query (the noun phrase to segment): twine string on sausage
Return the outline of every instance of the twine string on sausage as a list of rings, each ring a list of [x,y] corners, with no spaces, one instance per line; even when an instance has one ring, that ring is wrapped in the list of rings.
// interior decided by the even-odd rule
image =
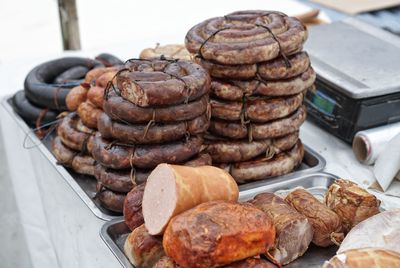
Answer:
[[[110,81],[108,81],[104,91],[103,99],[107,101],[109,96],[109,93],[111,89],[119,96],[120,96],[120,92],[115,88],[114,83],[115,78],[116,78],[123,72],[130,71],[130,69],[128,68],[124,68],[119,70],[115,74]]]
[[[268,160],[272,159],[275,155],[276,152],[275,151],[274,147],[270,145],[269,145],[266,150],[265,155],[265,159]]]
[[[62,117],[51,122],[41,125],[40,126],[30,130],[26,133],[23,142],[23,148],[26,149],[32,149],[37,147],[41,145],[43,141],[49,138],[52,133],[56,128],[57,124],[63,120]],[[48,127],[50,127],[46,132],[46,133],[41,139],[39,136],[39,142],[30,146],[29,146],[26,144],[27,140],[31,133],[35,134],[36,132]]]
[[[255,26],[264,28],[265,29],[270,33],[273,38],[277,43],[279,48],[279,53],[282,57],[283,58],[287,69],[291,68],[291,63],[285,54],[286,53],[283,53],[281,45],[279,39],[277,37],[269,27],[265,25],[261,24],[255,24]]]
[[[46,133],[42,130],[44,129],[39,127],[42,125],[42,121],[47,113],[49,109],[47,108],[45,109],[43,109],[39,114],[36,120],[35,121],[35,128],[39,128],[36,132],[35,134],[37,135],[39,139],[42,139]]]
[[[136,180],[136,170],[134,166],[133,168],[131,161],[130,162],[131,167],[130,174],[130,178],[133,185],[135,186],[137,185]]]
[[[217,34],[220,32],[231,28],[232,27],[226,27],[219,29],[214,32],[203,41],[199,48],[198,53],[199,57],[204,59],[202,52],[203,47],[205,46],[207,42]]]
[[[56,110],[60,110],[59,104],[58,101],[58,96],[61,89],[61,86],[58,86],[54,92],[53,97],[53,101],[55,105],[56,109]]]

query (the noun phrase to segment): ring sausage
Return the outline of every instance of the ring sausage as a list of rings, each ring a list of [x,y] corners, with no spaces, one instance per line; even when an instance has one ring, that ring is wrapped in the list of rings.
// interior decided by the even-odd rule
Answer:
[[[87,99],[88,99],[90,103],[94,104],[95,107],[99,109],[103,109],[103,101],[104,91],[105,91],[104,87],[96,86],[92,86],[87,92]]]
[[[191,60],[191,55],[186,49],[184,45],[178,44],[169,44],[161,46],[158,45],[154,48],[147,48],[141,51],[140,55],[139,56],[140,59],[154,59],[162,57],[176,59],[187,60]]]
[[[103,111],[97,108],[91,103],[87,101],[86,101],[82,103],[78,106],[77,113],[78,114],[82,122],[88,127],[93,129],[97,129],[97,121],[102,112]]]
[[[132,231],[137,228],[141,225],[144,224],[144,220],[142,210],[142,203],[145,184],[141,184],[134,187],[127,195],[124,201],[124,205],[123,210],[124,220],[126,224],[129,228]]]
[[[97,133],[94,140],[94,147],[92,153],[94,158],[104,166],[115,169],[127,169],[133,167],[148,169],[154,168],[160,163],[181,163],[189,159],[199,153],[203,141],[201,137],[193,136],[186,140],[170,143],[169,144],[153,145],[129,146],[113,145],[106,141]]]
[[[67,57],[67,58],[58,59],[43,63],[31,70],[26,77],[24,84],[25,93],[28,100],[37,105],[42,107],[46,107],[50,109],[61,111],[67,110],[65,99],[71,88],[80,84],[80,82],[75,83],[51,84],[55,77],[74,66],[83,66],[91,69],[102,65],[100,62],[87,58]]]
[[[74,158],[77,154],[77,152],[71,149],[70,149],[63,144],[59,136],[56,136],[53,141],[52,144],[52,151],[54,155],[57,160],[57,163],[64,166],[70,167],[72,166],[72,162]]]
[[[94,160],[92,156],[86,155],[77,155],[73,158],[72,165],[72,169],[76,172],[80,174],[91,175],[89,176],[94,176],[95,170],[96,161]]]
[[[207,111],[209,99],[207,95],[198,100],[192,101],[187,104],[183,104],[165,107],[151,108],[142,108],[128,101],[127,101],[113,93],[110,93],[107,101],[105,101],[103,106],[104,110],[113,120],[137,124],[138,123],[145,123],[153,120],[156,122],[173,122],[189,120],[199,116]]]
[[[80,85],[71,89],[69,93],[67,94],[66,99],[66,104],[69,111],[76,111],[81,103],[85,102],[87,98],[88,90],[82,86]]]
[[[209,19],[192,27],[187,34],[185,40],[186,47],[192,54],[197,54],[207,60],[229,65],[244,64],[251,64],[271,60],[275,58],[280,54],[289,54],[299,49],[306,40],[308,35],[305,26],[296,18],[289,17],[282,13],[271,11],[239,11],[227,15],[223,17],[218,17]]]
[[[56,120],[58,112],[51,110],[47,110],[43,108],[38,107],[28,101],[25,96],[25,92],[23,90],[19,90],[12,98],[12,103],[14,111],[23,118],[26,123],[31,126],[35,126],[38,119],[42,119],[40,121],[41,124],[47,124],[52,122]]]
[[[290,63],[290,67],[287,66],[285,60],[281,57],[279,57],[270,61],[253,64],[235,65],[224,65],[202,59],[201,57],[195,57],[195,61],[206,69],[210,73],[211,77],[226,79],[249,80],[259,77],[265,80],[278,80],[292,78],[299,75],[307,70],[310,65],[310,61],[307,53],[303,51],[288,56],[287,58]]]
[[[148,124],[138,125],[129,125],[117,122],[113,122],[107,114],[102,113],[98,120],[98,128],[103,137],[107,139],[114,139],[125,143],[140,144],[156,144],[179,140],[188,134],[195,135],[204,133],[208,128],[210,122],[209,117],[206,113],[190,121],[177,122],[172,124],[158,124],[152,125]]]
[[[306,119],[306,109],[303,105],[292,114],[284,118],[278,119],[270,122],[264,123],[258,123],[242,124],[239,122],[233,122],[218,120],[211,120],[209,130],[212,133],[219,136],[235,139],[242,139],[248,137],[250,141],[255,140],[259,140],[271,138],[279,137],[298,131],[300,127]]]
[[[60,138],[63,143],[68,147],[79,152],[86,150],[86,144],[90,135],[86,133],[78,131],[76,128],[79,118],[75,113],[72,113],[63,118],[57,129],[57,134]]]
[[[96,187],[97,192],[95,198],[103,207],[109,210],[114,212],[121,213],[123,212],[123,205],[126,194],[124,193],[119,193],[108,189],[99,183],[98,183]]]
[[[299,76],[284,80],[268,81],[252,80],[248,81],[234,80],[220,80],[214,79],[211,84],[211,95],[224,100],[238,101],[242,101],[244,96],[248,96],[257,95],[273,97],[280,96],[288,96],[298,94],[304,91],[312,86],[316,78],[316,74],[310,66],[306,71]]]
[[[104,66],[109,67],[118,65],[122,65],[123,63],[124,62],[117,57],[111,54],[107,53],[102,53],[95,57],[95,59],[101,62]]]
[[[231,121],[237,121],[242,119],[249,120],[252,122],[265,122],[284,117],[289,115],[299,108],[301,106],[303,99],[303,94],[301,93],[284,98],[274,98],[252,97],[245,98],[242,102],[221,101],[216,99],[211,99],[211,105],[212,117],[219,119]]]
[[[127,192],[131,191],[134,186],[134,185],[131,179],[130,172],[129,173],[125,171],[113,170],[109,173],[106,168],[99,164],[97,164],[94,171],[94,175],[99,182],[104,186],[111,190],[118,192],[125,193],[129,193]]]
[[[244,183],[250,181],[266,179],[272,177],[283,175],[288,173],[294,170],[302,161],[304,154],[304,147],[299,139],[297,143],[293,148],[288,151],[280,153],[276,155],[271,159],[261,158],[244,162],[237,163],[230,165],[221,165],[224,169],[228,170],[238,183]]]
[[[180,104],[197,99],[209,92],[210,84],[210,78],[208,73],[199,65],[192,62],[186,61],[152,60],[133,60],[126,63],[129,70],[119,73],[116,78],[118,87],[121,93],[122,97],[141,107],[158,106],[162,106]]]
[[[261,140],[249,142],[248,140],[240,140],[234,141],[221,139],[211,140],[206,138],[204,144],[204,151],[210,154],[214,163],[231,163],[247,161],[263,154],[266,157],[270,158],[279,153],[291,149],[296,144],[299,136],[299,132],[295,132],[279,138]]]
[[[59,84],[73,82],[79,82],[83,81],[83,79],[88,71],[89,71],[89,68],[85,66],[74,66],[58,75],[54,80],[55,85],[56,84]]]

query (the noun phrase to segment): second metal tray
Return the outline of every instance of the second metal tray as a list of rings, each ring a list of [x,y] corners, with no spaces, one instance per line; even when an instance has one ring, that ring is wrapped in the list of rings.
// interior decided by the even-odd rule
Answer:
[[[338,178],[330,173],[320,173],[306,174],[295,176],[290,180],[282,179],[277,179],[272,183],[265,182],[257,188],[245,190],[241,192],[239,198],[242,202],[252,198],[256,195],[263,192],[275,192],[281,190],[288,190],[300,186],[308,190],[314,194],[319,195],[327,190],[330,185]],[[125,241],[130,231],[124,222],[122,218],[118,218],[104,224],[100,231],[100,236],[124,268],[134,268],[125,255],[123,249]],[[310,246],[306,253],[295,261],[284,267],[290,268],[302,268],[306,267],[311,268],[320,268],[324,262],[334,256],[338,248],[334,246],[323,248],[310,245]]]
[[[31,130],[27,124],[13,111],[11,104],[10,98],[4,98],[2,104],[5,108],[12,116],[34,144],[38,144],[37,148],[41,151],[64,179],[93,213],[100,219],[108,221],[121,216],[121,214],[113,212],[102,207],[99,202],[94,199],[97,180],[92,177],[78,174],[72,170],[56,164],[56,160],[51,151],[51,142],[55,134],[42,142],[36,136],[32,134]],[[302,164],[294,171],[286,175],[255,182],[248,183],[244,184],[239,187],[240,191],[258,187],[259,184],[270,183],[276,180],[290,180],[303,174],[307,174],[317,172],[323,170],[326,164],[326,162],[324,158],[305,144],[305,154]]]

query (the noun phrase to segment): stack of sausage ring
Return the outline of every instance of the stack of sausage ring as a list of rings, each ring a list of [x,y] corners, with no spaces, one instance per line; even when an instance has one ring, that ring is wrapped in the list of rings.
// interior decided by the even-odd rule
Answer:
[[[212,78],[210,96],[212,115],[209,131],[205,141],[205,149],[212,157],[213,163],[229,171],[234,178],[240,183],[268,178],[289,173],[301,163],[304,153],[303,146],[299,138],[299,129],[306,117],[306,111],[302,103],[306,90],[312,86],[316,77],[307,53],[301,49],[307,38],[307,30],[299,20],[279,12],[265,11],[240,11],[225,16],[209,19],[195,26],[187,33],[185,41],[186,47],[193,55],[194,60],[208,70]]]
[[[210,78],[208,74],[201,66],[189,61],[157,59],[153,60],[134,60],[127,61],[124,67],[116,73],[105,93],[103,103],[103,110],[97,119],[98,132],[94,137],[92,155],[98,164],[95,170],[95,176],[101,184],[101,189],[97,196],[104,206],[113,211],[121,212],[123,208],[123,201],[128,191],[145,182],[152,169],[161,163],[196,165],[211,165],[211,159],[207,154],[199,155],[203,142],[203,134],[208,130],[210,119],[210,108],[208,96],[210,85]]]

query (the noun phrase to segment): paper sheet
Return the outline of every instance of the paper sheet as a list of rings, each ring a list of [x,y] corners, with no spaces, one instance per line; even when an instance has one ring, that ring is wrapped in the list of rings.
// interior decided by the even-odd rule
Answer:
[[[399,134],[389,141],[389,142],[384,148],[382,152],[377,159],[375,163],[374,170],[374,174],[377,181],[384,191],[388,190],[389,186],[392,184],[397,188],[392,190],[398,196],[400,196],[400,181],[394,181],[395,178],[400,169],[400,134]]]
[[[355,14],[370,11],[378,10],[400,5],[400,0],[311,0],[311,1],[342,12],[350,14]]]

